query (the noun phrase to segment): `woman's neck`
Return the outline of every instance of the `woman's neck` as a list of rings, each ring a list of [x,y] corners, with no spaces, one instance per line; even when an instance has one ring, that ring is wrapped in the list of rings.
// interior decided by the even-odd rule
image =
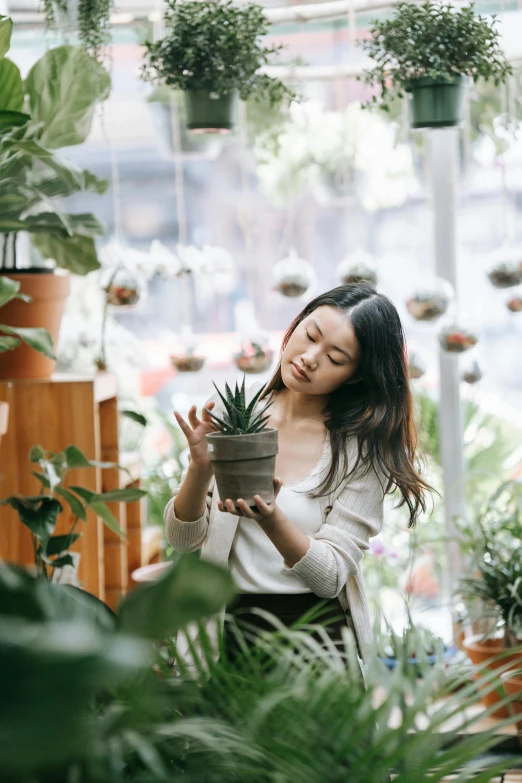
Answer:
[[[292,391],[285,388],[280,390],[276,391],[275,396],[274,408],[278,418],[287,423],[301,421],[305,419],[317,421],[323,423],[324,419],[323,411],[326,401],[326,397],[315,395],[309,395]]]

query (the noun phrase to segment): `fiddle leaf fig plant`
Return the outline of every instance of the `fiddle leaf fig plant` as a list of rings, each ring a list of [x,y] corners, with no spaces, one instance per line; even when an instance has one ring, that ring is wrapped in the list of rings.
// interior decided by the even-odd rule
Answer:
[[[16,348],[23,341],[39,352],[51,359],[56,359],[53,350],[53,341],[51,336],[47,329],[41,328],[17,327],[7,326],[0,323],[0,353]],[[30,296],[19,293],[21,283],[5,276],[0,276],[0,308],[13,299],[19,299],[29,303],[32,299]]]
[[[449,83],[457,77],[470,77],[475,83],[480,79],[493,82],[496,86],[504,82],[512,73],[512,68],[502,50],[499,31],[495,27],[496,16],[486,17],[475,13],[475,4],[459,8],[449,3],[441,4],[428,0],[420,5],[402,1],[398,3],[391,17],[372,20],[368,38],[361,42],[361,46],[376,64],[364,73],[363,79],[367,84],[379,85],[380,90],[364,107],[376,106],[388,112],[395,98],[401,98],[416,81],[423,79]]]
[[[87,191],[103,194],[109,183],[55,153],[58,148],[82,144],[89,135],[96,106],[108,96],[111,80],[103,67],[79,47],[63,46],[47,51],[33,66],[24,81],[16,64],[5,57],[0,58],[0,197],[0,269],[18,269],[28,265],[17,257],[17,237],[20,232],[27,232],[31,242],[44,260],[52,259],[57,265],[77,274],[85,274],[99,268],[94,239],[105,232],[104,225],[92,214],[71,214],[64,211],[60,200],[78,192]],[[8,50],[12,25],[10,19],[0,17],[0,53]]]
[[[29,461],[38,465],[40,471],[30,471],[41,484],[41,493],[31,496],[19,494],[10,496],[0,501],[0,505],[13,507],[22,523],[31,533],[35,564],[38,574],[47,580],[52,580],[54,571],[67,565],[74,565],[70,549],[82,534],[78,530],[78,524],[88,522],[87,511],[93,510],[108,528],[122,537],[126,537],[107,504],[111,502],[128,503],[135,502],[148,493],[144,490],[130,487],[98,493],[87,488],[66,482],[67,474],[75,468],[125,469],[115,463],[90,460],[74,445],[67,446],[63,451],[56,453],[36,445],[30,450]],[[65,534],[54,534],[60,514],[64,511],[64,501],[68,508],[67,514],[73,523]]]

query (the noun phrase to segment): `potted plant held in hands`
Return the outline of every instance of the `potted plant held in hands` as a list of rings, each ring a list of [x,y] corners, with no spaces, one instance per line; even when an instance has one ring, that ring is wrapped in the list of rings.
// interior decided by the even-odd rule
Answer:
[[[391,18],[373,20],[370,30],[370,37],[362,42],[362,47],[377,64],[363,75],[367,84],[379,84],[381,91],[366,106],[377,106],[388,112],[394,99],[403,97],[405,92],[410,94],[411,124],[412,128],[431,128],[456,126],[461,122],[465,87],[468,79],[491,81],[498,85],[506,81],[512,70],[502,51],[494,15],[491,19],[475,14],[473,4],[459,9],[447,3],[442,5],[428,0],[421,5],[399,1]]]
[[[142,75],[145,80],[184,91],[187,128],[195,132],[222,133],[232,130],[236,121],[238,97],[244,100],[251,96],[268,100],[271,107],[294,95],[278,80],[258,72],[283,47],[279,46],[263,46],[259,39],[268,33],[270,25],[261,6],[250,3],[240,6],[229,0],[189,0],[185,2],[167,0],[165,19],[166,34],[161,40],[145,42],[147,60],[142,69]]]
[[[224,395],[216,388],[225,409],[222,417],[205,408],[219,431],[205,435],[220,498],[236,500],[242,498],[251,508],[256,509],[254,495],[259,495],[267,505],[274,500],[274,484],[275,462],[278,449],[278,433],[276,428],[267,428],[268,417],[267,412],[272,403],[268,402],[258,410],[257,405],[264,390],[264,386],[256,393],[248,405],[246,401],[245,378],[240,388],[236,382],[234,393],[226,383]]]

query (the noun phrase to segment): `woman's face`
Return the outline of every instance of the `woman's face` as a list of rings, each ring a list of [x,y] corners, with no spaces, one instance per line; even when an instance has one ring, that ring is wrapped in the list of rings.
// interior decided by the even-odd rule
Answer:
[[[281,371],[284,384],[290,390],[307,394],[324,395],[331,393],[354,375],[360,362],[360,348],[351,321],[348,316],[329,306],[320,306],[298,324],[285,347],[281,360]]]

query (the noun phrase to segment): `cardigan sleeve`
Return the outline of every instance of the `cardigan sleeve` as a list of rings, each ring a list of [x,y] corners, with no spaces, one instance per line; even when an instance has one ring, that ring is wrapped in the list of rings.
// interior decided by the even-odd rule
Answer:
[[[173,496],[166,505],[164,512],[164,520],[167,539],[176,552],[182,553],[189,552],[194,552],[200,549],[205,540],[208,530],[213,489],[215,485],[215,479],[212,478],[206,497],[204,514],[199,518],[193,521],[183,521],[178,519],[175,514],[174,507],[175,500],[181,485],[174,489]],[[216,392],[205,403],[205,407],[211,402],[215,403],[215,410],[221,415],[222,402]]]
[[[314,536],[310,536],[310,547],[304,556],[292,567],[285,566],[319,597],[336,598],[350,577],[360,574],[360,564],[364,553],[369,547],[369,538],[381,532],[383,521],[383,511],[386,482],[382,473],[373,467],[361,464],[347,480],[345,485],[334,501],[326,521]]]

